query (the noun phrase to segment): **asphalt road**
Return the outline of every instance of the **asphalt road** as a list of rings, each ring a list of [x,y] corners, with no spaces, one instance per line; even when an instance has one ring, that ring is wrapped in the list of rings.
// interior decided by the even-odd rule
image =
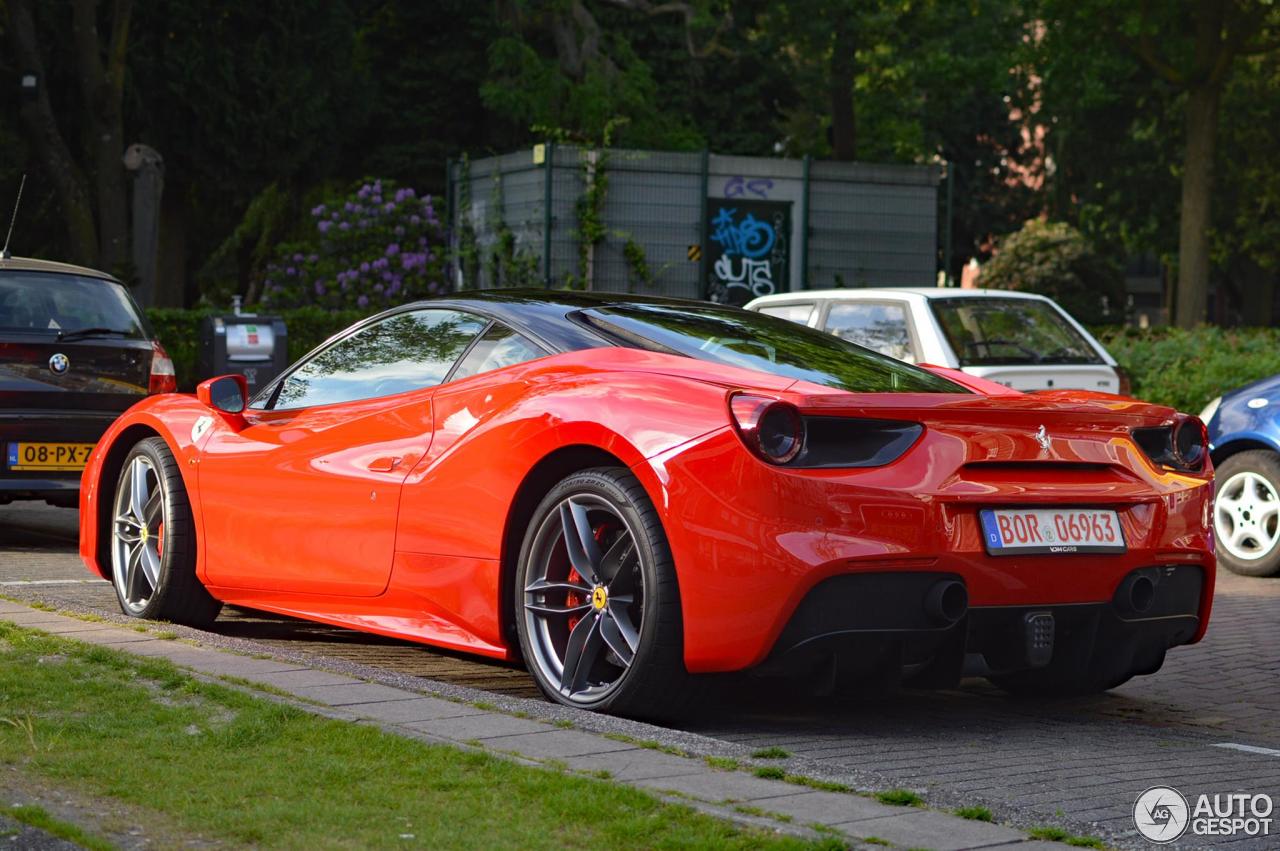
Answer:
[[[1103,696],[1066,701],[1015,700],[976,680],[955,691],[878,693],[853,702],[817,701],[755,681],[730,685],[712,707],[674,733],[696,733],[737,752],[777,745],[794,755],[793,764],[809,773],[869,788],[906,787],[923,791],[932,806],[986,805],[1001,819],[1024,825],[1060,823],[1079,833],[1095,833],[1122,847],[1146,847],[1133,828],[1131,812],[1137,795],[1153,785],[1172,785],[1194,804],[1197,794],[1266,793],[1280,800],[1280,580],[1242,578],[1222,571],[1209,635],[1200,645],[1172,650],[1161,673],[1137,679]],[[260,613],[226,609],[209,640],[232,636],[324,660],[336,660],[516,697],[537,697],[536,689],[523,670],[416,645]],[[0,506],[0,595],[119,615],[111,585],[87,574],[76,554],[76,512],[33,505]],[[1237,837],[1186,837],[1174,847],[1278,848],[1280,839]],[[1280,835],[1280,806],[1271,827]]]

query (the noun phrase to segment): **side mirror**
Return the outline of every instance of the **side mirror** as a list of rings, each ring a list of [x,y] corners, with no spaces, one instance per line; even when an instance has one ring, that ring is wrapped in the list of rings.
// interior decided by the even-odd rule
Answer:
[[[200,383],[196,390],[197,399],[205,405],[224,414],[241,415],[247,405],[248,390],[246,378],[240,375],[226,375],[209,379]]]

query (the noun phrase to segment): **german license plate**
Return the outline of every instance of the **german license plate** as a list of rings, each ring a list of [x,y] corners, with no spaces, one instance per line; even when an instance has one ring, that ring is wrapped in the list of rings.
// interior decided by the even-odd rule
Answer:
[[[7,444],[7,468],[14,471],[77,471],[83,469],[94,446],[92,443],[54,443],[17,442]]]
[[[1126,545],[1117,514],[1114,510],[1081,509],[986,509],[979,512],[985,547],[989,555],[1109,553],[1125,553]]]

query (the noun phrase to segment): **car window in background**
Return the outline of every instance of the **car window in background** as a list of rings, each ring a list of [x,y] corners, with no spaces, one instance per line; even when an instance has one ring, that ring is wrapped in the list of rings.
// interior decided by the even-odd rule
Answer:
[[[963,387],[924,370],[855,345],[827,333],[753,311],[713,306],[666,307],[661,305],[629,304],[590,310],[580,313],[590,324],[637,348],[668,352],[797,379],[852,392],[921,392],[968,393]]]
[[[807,325],[811,318],[815,307],[815,303],[801,303],[799,304],[767,305],[759,308],[758,311],[767,315],[774,316],[803,325]]]
[[[459,364],[452,378],[455,380],[517,364],[544,356],[548,354],[530,341],[504,325],[495,322],[481,339],[477,341]]]
[[[149,335],[131,298],[121,284],[107,280],[61,273],[0,271],[0,330],[16,330],[65,334],[90,329],[99,329],[123,338],[142,339]]]
[[[331,404],[385,396],[433,386],[440,383],[469,343],[487,324],[486,320],[459,311],[426,309],[397,314],[365,327],[329,346],[301,364],[283,380],[270,407],[276,409],[289,409]]]
[[[954,297],[929,300],[930,305],[959,361],[960,366],[1034,364],[1100,364],[1104,362],[1097,352],[1052,304],[1032,299],[989,297]]]
[[[909,330],[905,305],[869,302],[833,302],[828,312],[825,330],[841,338],[897,359],[912,363],[916,361]]]

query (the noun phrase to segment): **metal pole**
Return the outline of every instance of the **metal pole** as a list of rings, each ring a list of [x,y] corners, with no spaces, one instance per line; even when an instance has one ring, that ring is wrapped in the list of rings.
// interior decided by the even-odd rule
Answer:
[[[800,247],[801,257],[801,272],[800,289],[809,289],[809,258],[808,249],[809,227],[810,186],[811,155],[805,154],[803,158],[803,171],[801,213]]]
[[[700,208],[699,241],[700,253],[698,265],[698,278],[697,291],[700,298],[704,297],[708,274],[707,267],[709,248],[708,244],[709,236],[709,225],[707,213],[707,205],[709,185],[709,150],[705,148],[701,151],[700,172]]]
[[[544,230],[543,247],[543,264],[544,286],[550,290],[552,283],[551,262],[552,240],[552,228],[553,176],[555,156],[555,141],[548,141],[546,148],[546,157],[544,165],[544,207],[543,226]]]
[[[946,219],[944,229],[944,280],[947,287],[954,286],[954,281],[952,273],[952,230],[953,208],[953,163],[946,162]]]

